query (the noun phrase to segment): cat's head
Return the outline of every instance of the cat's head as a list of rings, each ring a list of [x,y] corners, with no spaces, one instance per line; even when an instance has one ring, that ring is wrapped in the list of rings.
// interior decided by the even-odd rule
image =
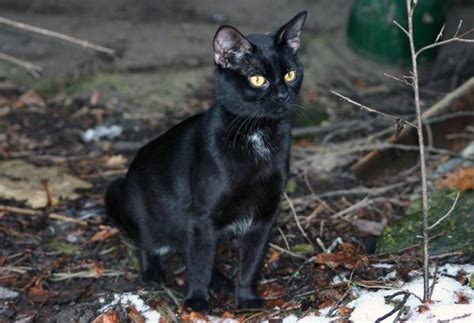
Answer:
[[[221,104],[228,110],[235,114],[262,118],[279,118],[286,117],[295,105],[303,77],[303,69],[297,55],[300,44],[300,35],[307,15],[307,11],[302,11],[275,32],[268,34],[257,34],[245,36],[232,26],[222,26],[218,29],[214,38],[214,59],[216,66],[215,95],[216,102]]]

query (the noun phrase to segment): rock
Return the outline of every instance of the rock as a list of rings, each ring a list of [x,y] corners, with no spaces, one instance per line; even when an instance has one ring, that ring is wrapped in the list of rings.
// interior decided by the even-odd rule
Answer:
[[[91,184],[71,175],[65,173],[59,169],[54,167],[38,167],[20,160],[13,160],[9,161],[0,161],[0,198],[20,201],[26,201],[26,204],[34,208],[40,208],[48,206],[48,195],[45,186],[49,192],[52,205],[57,204],[60,199],[75,199],[79,196],[75,192],[76,189],[88,189],[92,187]]]
[[[474,191],[467,191],[461,195],[451,215],[429,232],[431,238],[429,248],[431,255],[436,255],[453,252],[462,252],[469,257],[474,256]],[[417,236],[421,234],[422,222],[422,210],[421,199],[417,198],[407,210],[405,216],[397,223],[387,226],[383,231],[377,244],[376,253],[381,254],[398,252],[407,247],[420,243],[421,241]],[[430,210],[429,223],[432,224],[446,214],[451,207],[456,196],[456,192],[452,191],[443,190],[432,193],[430,199]]]
[[[5,288],[0,286],[0,300],[6,300],[13,299],[19,296],[20,295],[16,292]]]

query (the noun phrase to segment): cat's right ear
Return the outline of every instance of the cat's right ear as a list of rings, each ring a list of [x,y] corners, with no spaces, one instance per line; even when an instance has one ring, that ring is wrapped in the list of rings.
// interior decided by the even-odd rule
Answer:
[[[214,53],[214,60],[216,64],[224,68],[235,68],[244,56],[246,54],[252,52],[252,45],[245,36],[241,34],[238,30],[231,26],[224,25],[219,28],[216,33],[213,41]]]

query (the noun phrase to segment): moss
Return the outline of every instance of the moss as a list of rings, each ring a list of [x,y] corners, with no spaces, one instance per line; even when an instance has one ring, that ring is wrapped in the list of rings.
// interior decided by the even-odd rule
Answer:
[[[67,255],[73,255],[78,254],[80,250],[80,246],[70,243],[60,239],[50,239],[47,244],[49,248],[50,249],[59,253]]]
[[[461,251],[469,255],[474,255],[474,192],[470,191],[462,194],[452,214],[439,225],[434,228],[430,233],[431,238],[430,245],[430,254],[435,255],[450,252]],[[421,199],[417,198],[407,210],[405,215],[399,222],[385,228],[379,239],[376,252],[380,254],[385,253],[395,253],[407,247],[417,244],[422,241],[416,235],[421,235],[422,223],[422,208]],[[451,207],[457,192],[449,191],[439,191],[432,194],[430,201],[430,207],[429,223],[434,223],[445,214]]]
[[[312,245],[310,244],[296,244],[291,247],[291,251],[297,254],[305,255],[309,255],[313,253],[314,251],[314,249]]]

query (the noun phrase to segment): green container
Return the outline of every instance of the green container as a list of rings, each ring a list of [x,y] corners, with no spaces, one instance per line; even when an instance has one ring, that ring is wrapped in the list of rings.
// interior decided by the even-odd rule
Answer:
[[[410,61],[410,51],[408,37],[392,22],[395,20],[408,30],[407,16],[405,0],[354,0],[348,25],[348,43],[351,48],[361,55],[383,63],[393,64],[406,63]],[[414,12],[413,22],[415,41],[415,47],[420,48],[434,42],[444,22],[447,0],[419,0]],[[420,63],[428,62],[435,59],[437,52],[435,48],[422,53],[419,58]]]

